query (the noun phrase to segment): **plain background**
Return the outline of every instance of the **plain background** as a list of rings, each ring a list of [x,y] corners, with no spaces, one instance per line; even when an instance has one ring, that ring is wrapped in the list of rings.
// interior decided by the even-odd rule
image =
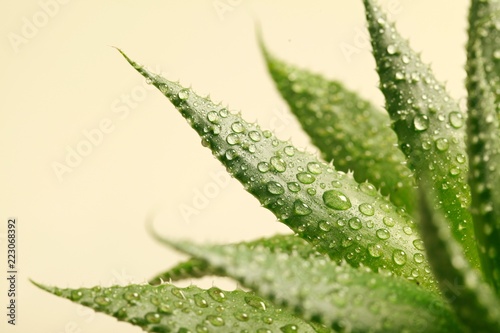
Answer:
[[[346,85],[382,106],[383,101],[368,44],[361,1],[329,0],[322,1],[214,0],[193,1],[71,0],[13,1],[1,0],[0,19],[0,157],[0,309],[0,332],[141,332],[138,328],[89,311],[37,289],[27,279],[64,287],[140,283],[183,258],[153,241],[145,229],[146,216],[155,211],[155,225],[160,233],[174,237],[188,237],[197,241],[230,242],[288,231],[234,180],[218,183],[213,178],[224,170],[172,106],[159,92],[146,87],[144,81],[110,45],[119,46],[137,61],[212,98],[242,111],[247,120],[258,120],[263,127],[274,128],[281,139],[293,138],[295,145],[315,151],[295,120],[283,115],[287,109],[268,76],[255,39],[255,22],[259,21],[269,48],[282,59],[344,81]],[[383,7],[390,9],[401,32],[432,66],[439,80],[446,81],[451,94],[463,103],[467,0],[384,0]],[[8,217],[18,217],[18,326],[6,325],[6,222]],[[85,132],[96,130],[103,120],[112,123],[113,130],[87,149],[88,154],[61,176],[54,171],[55,163],[65,164],[69,150],[85,147]],[[236,283],[208,278],[201,282],[204,287],[217,283],[228,289],[235,288]],[[183,216],[179,209],[195,208],[197,215]]]

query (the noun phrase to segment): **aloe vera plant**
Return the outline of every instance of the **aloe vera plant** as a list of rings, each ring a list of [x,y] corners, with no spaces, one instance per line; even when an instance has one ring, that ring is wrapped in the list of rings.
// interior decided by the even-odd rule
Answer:
[[[292,229],[295,235],[280,235],[237,244],[207,245],[161,237],[153,232],[155,238],[166,245],[190,256],[188,260],[166,270],[143,285],[65,289],[37,284],[40,288],[137,326],[149,332],[472,332],[500,332],[500,23],[500,2],[496,0],[471,0],[466,63],[468,99],[467,111],[463,111],[396,29],[373,0],[364,0],[371,41],[387,112],[383,113],[371,103],[337,82],[286,63],[272,54],[259,36],[261,50],[277,89],[321,153],[319,158],[275,137],[272,132],[244,119],[241,114],[147,70],[119,50],[131,66],[162,92],[201,137],[202,142],[238,181],[283,223]],[[176,280],[217,275],[235,278],[246,290],[224,291],[218,288],[175,287]]]

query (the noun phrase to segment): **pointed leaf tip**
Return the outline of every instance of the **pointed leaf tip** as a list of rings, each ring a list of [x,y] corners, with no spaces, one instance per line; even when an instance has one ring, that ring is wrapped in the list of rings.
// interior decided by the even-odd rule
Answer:
[[[465,143],[465,124],[466,114],[460,110],[458,103],[448,95],[443,85],[437,81],[429,67],[421,61],[419,54],[412,50],[408,43],[397,31],[393,23],[389,22],[386,16],[373,0],[364,0],[373,50],[380,79],[380,87],[386,99],[386,108],[393,122],[392,126],[397,134],[400,148],[408,158],[410,168],[414,170],[418,182],[426,177],[439,198],[440,206],[451,226],[453,236],[464,248],[468,259],[474,267],[480,267],[474,234],[472,219],[469,209],[471,197],[467,179],[468,175],[467,153]],[[426,172],[432,168],[432,175]]]

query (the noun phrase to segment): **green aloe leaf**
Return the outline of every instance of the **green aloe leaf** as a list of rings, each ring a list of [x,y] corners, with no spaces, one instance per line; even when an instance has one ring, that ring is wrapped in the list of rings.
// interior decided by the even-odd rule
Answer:
[[[500,187],[500,171],[497,166],[500,165],[500,133],[498,113],[499,100],[495,96],[495,84],[499,81],[500,67],[496,73],[488,73],[488,69],[494,68],[491,48],[500,48],[500,40],[497,33],[496,45],[486,36],[482,36],[474,26],[488,27],[493,24],[488,18],[495,18],[494,14],[488,14],[488,1],[481,2],[473,1],[470,14],[471,26],[469,33],[467,68],[468,110],[468,142],[470,170],[469,182],[471,187],[472,199],[471,211],[474,219],[476,238],[478,242],[479,253],[486,280],[500,293]],[[485,56],[484,52],[489,53],[489,57]],[[500,59],[496,59],[497,64],[500,63]],[[495,19],[500,20],[498,14]]]
[[[469,15],[468,63],[468,68],[474,67],[474,63],[478,61],[478,56],[483,64],[486,82],[488,82],[495,97],[496,104],[500,104],[500,2],[496,0],[472,0]],[[468,71],[468,77],[475,74]],[[478,46],[478,52],[473,50]],[[480,53],[475,55],[472,53]]]
[[[358,184],[351,174],[346,174],[321,161],[312,155],[294,148],[289,142],[278,140],[271,133],[243,120],[240,115],[197,95],[193,91],[151,73],[125,56],[131,65],[158,88],[175,106],[202,138],[202,144],[210,148],[215,156],[225,165],[229,173],[241,182],[246,190],[252,194],[281,221],[287,225],[302,237],[317,246],[318,250],[329,254],[334,258],[341,256],[355,267],[361,263],[375,270],[386,269],[431,289],[436,288],[428,270],[421,243],[413,221],[404,210],[400,210],[378,193],[375,187],[368,183]]]
[[[195,257],[205,260],[215,267],[225,270],[227,275],[236,279],[262,296],[273,299],[275,303],[280,304],[294,310],[306,320],[315,321],[343,332],[460,332],[461,329],[448,305],[436,294],[426,291],[399,277],[377,274],[363,267],[353,268],[344,262],[339,264],[334,262],[327,256],[313,251],[311,245],[301,240],[286,238],[281,246],[267,246],[266,240],[230,245],[197,245],[190,242],[162,240],[166,244]],[[290,246],[296,249],[289,251]]]
[[[36,284],[41,288],[57,296],[66,298],[80,304],[140,327],[145,331],[158,333],[177,332],[183,333],[194,332],[281,332],[285,333],[302,332],[312,333],[316,331],[306,322],[296,317],[289,311],[277,307],[252,293],[239,290],[225,291],[215,287],[206,290],[193,286],[185,288],[178,288],[169,284],[165,284],[157,286],[143,285],[115,286],[107,288],[100,287],[72,289],[62,289],[54,287],[48,287]]]
[[[218,276],[223,275],[222,271],[214,268],[208,264],[205,260],[194,258],[189,259],[180,263],[173,267],[159,274],[150,280],[149,283],[152,285],[157,285],[161,284],[165,282],[172,282],[192,278],[199,278],[210,275]]]
[[[353,171],[355,179],[359,182],[368,181],[378,187],[384,195],[389,195],[392,202],[399,206],[406,207],[409,213],[413,212],[415,201],[414,176],[406,165],[406,157],[397,147],[397,138],[394,132],[390,127],[390,119],[387,114],[382,112],[371,103],[345,87],[337,81],[330,81],[321,76],[285,63],[274,56],[269,52],[261,40],[261,49],[265,57],[269,71],[279,91],[313,142],[320,150],[323,158],[327,161],[334,161],[335,167],[344,172]]]
[[[191,278],[198,278],[210,275],[219,276],[226,276],[225,271],[216,267],[212,266],[205,260],[198,258],[190,258],[159,274],[149,281],[150,284],[156,285],[164,282],[175,281]],[[314,247],[301,238],[294,235],[277,235],[267,238],[263,238],[256,241],[243,243],[250,248],[259,245],[273,250],[278,249],[281,251],[290,252],[298,251],[303,257],[307,257],[317,252]],[[164,241],[155,231],[150,230],[152,236],[162,242]],[[341,262],[343,257],[337,256],[336,261]]]
[[[440,211],[434,210],[428,197],[430,192],[421,190],[421,229],[422,237],[425,243],[430,262],[443,294],[448,300],[461,322],[469,328],[471,332],[484,333],[500,332],[500,303],[493,291],[481,278],[477,271],[471,267],[463,252],[460,244],[454,240],[446,221]]]
[[[428,66],[422,63],[419,57],[399,34],[380,9],[372,0],[364,0],[374,54],[380,79],[381,90],[385,96],[387,110],[393,122],[392,126],[397,133],[401,149],[408,156],[409,164],[419,181],[428,176],[428,180],[439,199],[440,208],[451,225],[453,235],[463,246],[466,256],[475,268],[480,266],[475,242],[473,225],[471,215],[468,210],[470,203],[470,191],[467,180],[468,172],[467,154],[465,143],[465,115],[454,100],[448,96],[443,85],[437,81]],[[426,173],[430,169],[433,173]]]

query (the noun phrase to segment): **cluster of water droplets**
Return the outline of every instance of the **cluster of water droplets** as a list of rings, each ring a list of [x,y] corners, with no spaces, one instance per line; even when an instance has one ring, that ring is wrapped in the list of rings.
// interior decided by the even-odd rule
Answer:
[[[137,286],[103,288],[97,287],[90,289],[62,290],[56,289],[55,293],[61,295],[67,294],[69,299],[92,307],[98,311],[107,313],[114,316],[120,320],[129,322],[147,329],[152,332],[163,333],[172,332],[175,327],[178,333],[195,333],[222,332],[231,331],[245,333],[270,333],[274,332],[289,333],[300,332],[314,332],[309,326],[296,319],[271,305],[258,296],[240,291],[225,292],[215,286],[205,291],[196,287],[180,288],[171,285],[149,286]],[[182,326],[186,323],[191,323],[189,328]]]

